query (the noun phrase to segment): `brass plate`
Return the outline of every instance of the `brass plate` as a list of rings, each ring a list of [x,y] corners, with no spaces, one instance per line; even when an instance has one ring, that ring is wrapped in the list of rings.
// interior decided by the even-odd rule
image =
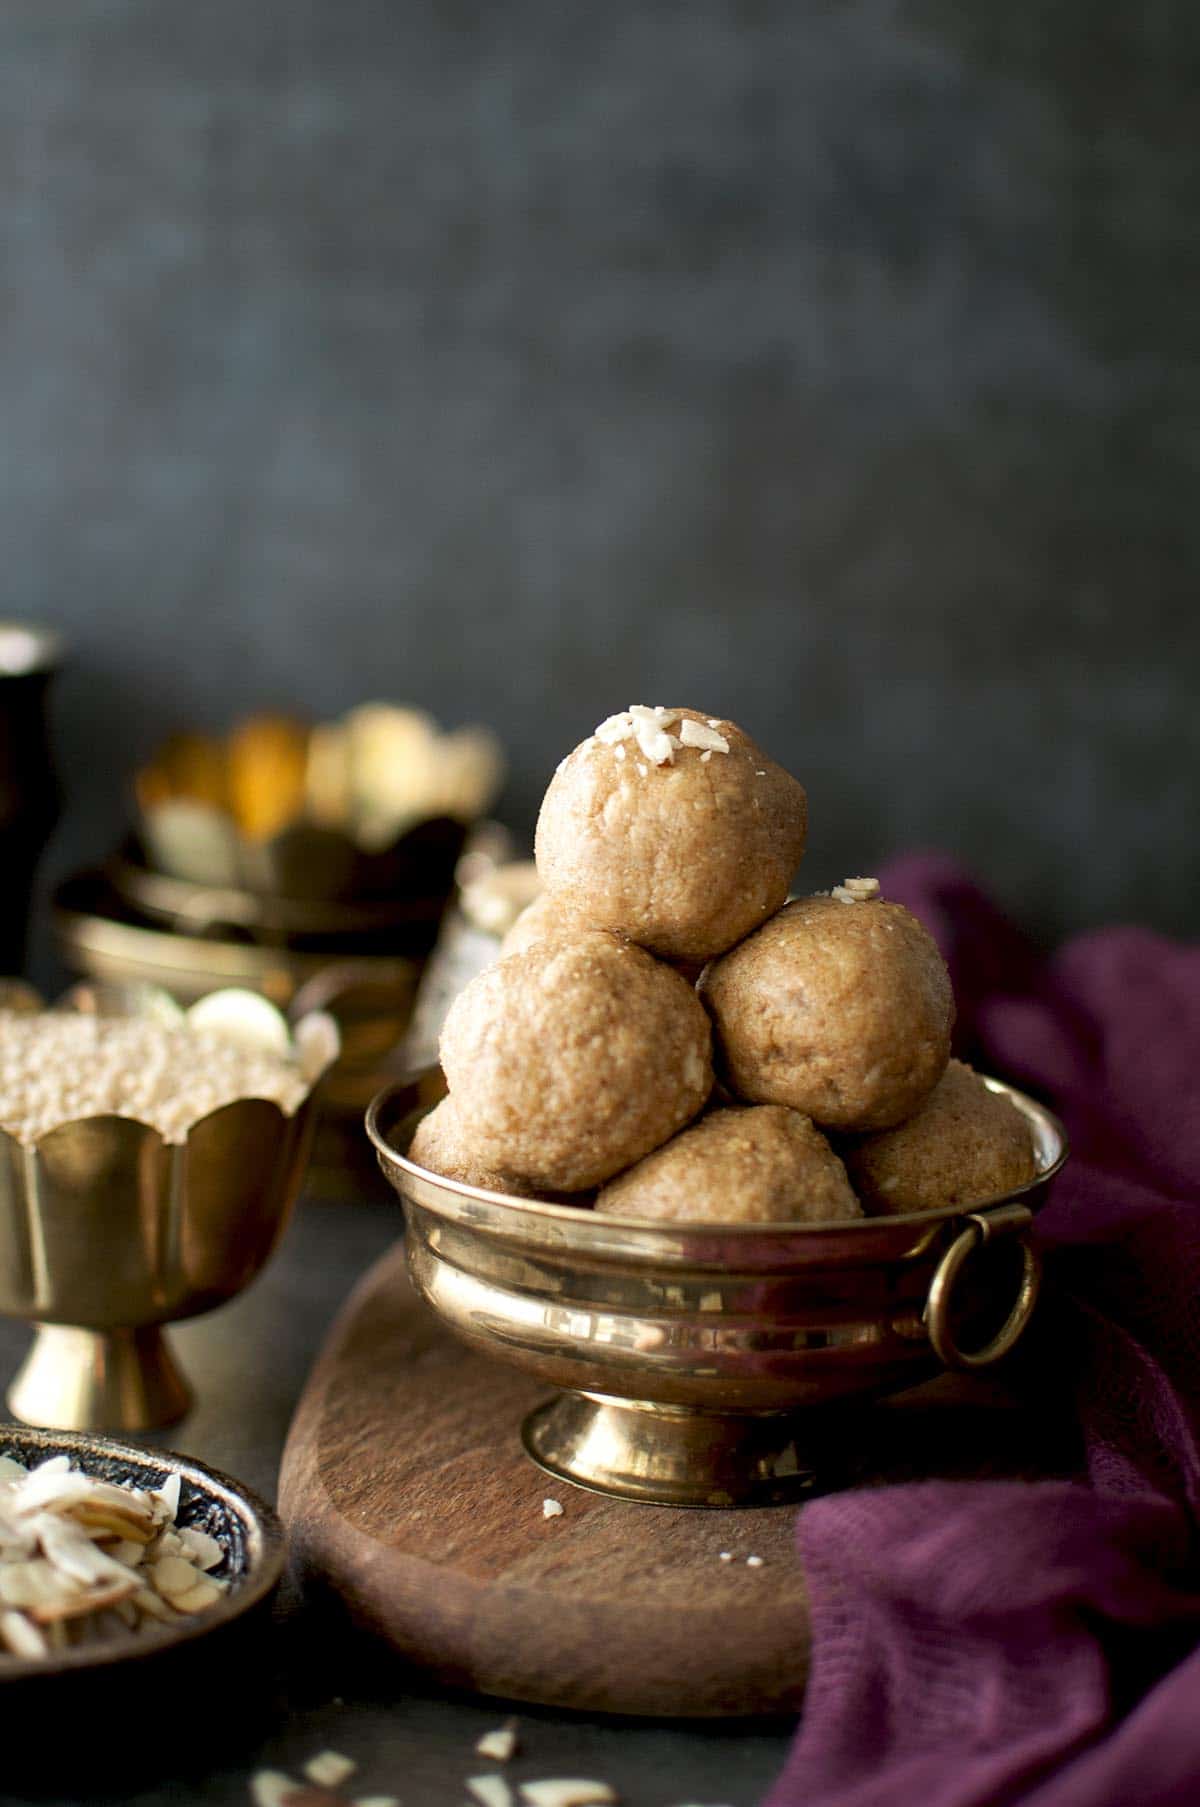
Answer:
[[[445,889],[423,896],[405,895],[364,900],[289,899],[235,888],[199,884],[155,870],[132,857],[116,854],[104,868],[121,900],[175,932],[212,937],[233,931],[252,935],[256,940],[283,943],[290,937],[344,941],[438,922],[446,905]]]

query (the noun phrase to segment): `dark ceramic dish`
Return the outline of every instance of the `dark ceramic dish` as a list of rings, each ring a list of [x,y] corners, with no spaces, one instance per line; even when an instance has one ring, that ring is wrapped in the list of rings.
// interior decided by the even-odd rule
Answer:
[[[213,1576],[228,1583],[228,1591],[214,1607],[171,1625],[146,1624],[127,1634],[34,1660],[0,1653],[0,1682],[28,1681],[101,1668],[171,1650],[189,1644],[230,1623],[267,1598],[280,1579],[284,1564],[284,1536],[275,1511],[242,1485],[188,1457],[168,1451],[146,1449],[94,1434],[31,1429],[22,1425],[0,1424],[0,1452],[30,1467],[62,1453],[86,1473],[120,1485],[157,1488],[172,1474],[180,1475],[181,1487],[177,1524],[202,1530],[217,1539],[226,1554]]]

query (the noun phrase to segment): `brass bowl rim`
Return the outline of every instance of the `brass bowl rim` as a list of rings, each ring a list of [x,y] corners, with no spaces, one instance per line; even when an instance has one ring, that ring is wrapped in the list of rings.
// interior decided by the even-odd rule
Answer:
[[[75,1453],[85,1473],[88,1453],[138,1469],[160,1469],[179,1476],[207,1497],[224,1501],[228,1509],[240,1516],[246,1529],[247,1561],[244,1575],[216,1605],[177,1624],[145,1626],[125,1637],[63,1651],[44,1659],[16,1658],[0,1652],[0,1684],[52,1678],[132,1660],[145,1660],[211,1633],[249,1611],[271,1593],[282,1576],[287,1553],[283,1525],[274,1509],[247,1485],[195,1458],[170,1449],[145,1446],[92,1432],[44,1429],[4,1421],[0,1425],[0,1446],[52,1454]]]
[[[123,902],[153,919],[153,926],[186,935],[207,934],[207,922],[253,934],[274,934],[338,940],[435,922],[443,912],[453,887],[416,894],[401,893],[380,899],[354,897],[312,900],[216,882],[201,882],[162,871],[120,849],[99,868]]]
[[[326,1075],[322,1073],[311,1084],[294,1111],[288,1112],[274,1100],[252,1095],[237,1098],[213,1109],[191,1123],[182,1139],[169,1139],[155,1126],[138,1117],[123,1113],[97,1113],[87,1116],[69,1118],[38,1135],[32,1142],[24,1142],[0,1125],[0,1147],[9,1146],[23,1153],[41,1153],[46,1144],[61,1136],[97,1126],[122,1125],[154,1138],[167,1150],[186,1150],[195,1132],[231,1112],[242,1110],[247,1106],[262,1106],[274,1112],[283,1124],[292,1124],[313,1101],[316,1093]]]
[[[330,1024],[335,1039],[332,1051],[321,1066],[305,1079],[305,1092],[293,1110],[287,1111],[276,1100],[253,1094],[239,1096],[215,1107],[190,1123],[181,1138],[170,1139],[155,1125],[133,1114],[124,1112],[103,1112],[66,1119],[40,1134],[31,1142],[25,1142],[0,1125],[0,1148],[10,1147],[24,1154],[40,1153],[46,1143],[92,1126],[116,1124],[127,1125],[156,1140],[166,1149],[186,1150],[197,1131],[229,1113],[251,1106],[262,1106],[274,1112],[282,1125],[290,1125],[314,1104],[340,1054],[341,1037],[337,1024],[328,1012],[313,1010],[288,1026],[293,1057],[297,1048],[296,1036],[303,1023],[319,1016]],[[41,1001],[41,1011],[56,1014],[63,1006]],[[32,998],[41,995],[27,988]]]
[[[52,923],[59,948],[69,966],[96,979],[98,961],[109,976],[120,970],[120,982],[148,982],[194,998],[222,985],[261,989],[279,1003],[278,989],[268,990],[267,981],[286,980],[288,997],[334,963],[354,969],[360,979],[393,984],[412,972],[416,958],[413,954],[298,949],[284,944],[239,940],[231,934],[212,936],[184,932],[134,917],[133,907],[115,897],[109,901],[97,887],[105,881],[97,868],[71,874],[52,892]]]
[[[732,1241],[746,1255],[760,1254],[773,1267],[794,1243],[815,1256],[834,1243],[842,1256],[859,1244],[861,1257],[869,1258],[871,1241],[909,1240],[923,1246],[945,1223],[1004,1204],[1026,1202],[1033,1210],[1049,1182],[1063,1169],[1070,1152],[1066,1129],[1056,1114],[1015,1086],[981,1073],[990,1090],[1009,1098],[1031,1124],[1040,1129],[1057,1152],[1025,1186],[983,1200],[949,1205],[922,1212],[888,1214],[820,1224],[683,1222],[659,1224],[576,1206],[516,1198],[440,1176],[402,1156],[389,1140],[382,1122],[399,1095],[440,1070],[435,1066],[421,1069],[380,1090],[367,1109],[365,1127],[387,1179],[402,1194],[404,1178],[417,1181],[423,1191],[420,1202],[441,1215],[475,1229],[529,1242],[538,1228],[563,1231],[555,1243],[582,1255],[655,1260],[667,1265],[722,1264]]]

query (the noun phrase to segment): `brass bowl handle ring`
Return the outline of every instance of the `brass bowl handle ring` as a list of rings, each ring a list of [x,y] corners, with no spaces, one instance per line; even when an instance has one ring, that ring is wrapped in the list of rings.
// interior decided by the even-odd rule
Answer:
[[[1021,1337],[1034,1311],[1040,1288],[1042,1266],[1040,1256],[1025,1237],[1033,1215],[1024,1205],[1010,1205],[968,1215],[963,1229],[942,1257],[930,1286],[923,1319],[934,1351],[947,1369],[972,1370],[987,1367],[1009,1353]],[[976,1250],[998,1236],[1014,1235],[1020,1238],[1023,1266],[1016,1298],[1007,1317],[994,1336],[976,1351],[960,1349],[950,1327],[950,1307],[955,1286],[961,1271]]]

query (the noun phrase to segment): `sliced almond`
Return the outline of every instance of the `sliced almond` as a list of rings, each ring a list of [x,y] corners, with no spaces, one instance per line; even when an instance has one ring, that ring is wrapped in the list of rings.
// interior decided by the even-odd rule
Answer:
[[[128,1491],[79,1472],[59,1468],[52,1462],[47,1462],[31,1472],[17,1488],[9,1503],[11,1508],[22,1514],[42,1510],[61,1510],[86,1504],[96,1507],[111,1507],[132,1513],[134,1504]]]
[[[107,1552],[116,1560],[129,1567],[136,1567],[143,1561],[148,1547],[136,1541],[118,1539]]]
[[[604,744],[615,744],[633,736],[633,722],[628,712],[623,712],[609,717],[594,730],[593,738]]]
[[[502,1726],[486,1733],[477,1741],[475,1748],[476,1754],[501,1762],[508,1762],[514,1755],[518,1747],[518,1723],[516,1719],[511,1719]]]
[[[483,1807],[512,1807],[513,1801],[512,1791],[507,1781],[496,1772],[466,1779],[464,1784],[471,1797]]]
[[[628,710],[608,718],[594,730],[593,738],[602,744],[615,745],[628,739],[634,739],[643,757],[656,765],[673,762],[675,752],[680,744],[680,736],[667,732],[679,719],[678,713],[659,706],[631,705]],[[645,777],[646,769],[639,765],[639,772]]]
[[[179,1556],[164,1556],[153,1562],[149,1572],[152,1584],[163,1597],[168,1599],[188,1593],[202,1578],[199,1570],[190,1562]]]
[[[47,1513],[38,1523],[38,1536],[43,1552],[58,1572],[88,1587],[129,1580],[129,1568],[101,1550],[89,1538],[70,1527],[69,1523]]]
[[[10,1653],[20,1657],[36,1659],[43,1658],[49,1654],[49,1647],[43,1634],[22,1613],[12,1610],[0,1611],[0,1636]]]
[[[160,1504],[172,1522],[177,1517],[181,1492],[181,1476],[177,1473],[171,1473],[159,1488],[152,1490],[151,1498]]]
[[[287,1803],[303,1793],[303,1786],[286,1773],[263,1768],[252,1775],[249,1784],[252,1799],[256,1807],[286,1807]]]
[[[31,1474],[49,1475],[53,1473],[62,1474],[70,1471],[71,1467],[70,1458],[65,1454],[60,1454],[35,1465],[33,1469],[28,1471]]]
[[[715,727],[698,723],[686,717],[679,726],[679,738],[683,745],[708,751],[728,754],[730,750],[730,743]]]
[[[59,1576],[51,1564],[42,1557],[10,1564],[0,1569],[0,1605],[9,1608],[29,1610],[36,1606],[81,1591],[77,1585]]]
[[[171,1603],[177,1611],[190,1614],[204,1611],[218,1602],[223,1596],[224,1591],[219,1583],[209,1577],[202,1576],[192,1588],[185,1593],[169,1597]]]
[[[317,1754],[304,1765],[304,1773],[311,1781],[324,1788],[334,1790],[354,1772],[358,1766],[354,1760],[329,1748]]]
[[[138,1591],[138,1583],[132,1575],[126,1581],[112,1583],[106,1586],[64,1596],[57,1600],[48,1600],[29,1609],[31,1617],[39,1624],[49,1624],[55,1621],[85,1617],[114,1605]]]
[[[530,1807],[606,1807],[617,1802],[618,1796],[608,1784],[599,1781],[576,1778],[553,1778],[520,1784],[520,1794]]]
[[[143,1616],[151,1618],[162,1623],[173,1623],[177,1616],[170,1606],[157,1594],[142,1585],[131,1598],[133,1604]]]
[[[181,1547],[180,1553],[184,1554],[203,1572],[219,1566],[224,1559],[225,1552],[216,1538],[196,1528],[186,1527],[179,1531],[178,1536]]]
[[[110,1537],[123,1542],[149,1543],[157,1532],[153,1522],[121,1509],[84,1501],[67,1509],[62,1514],[98,1537]]]

